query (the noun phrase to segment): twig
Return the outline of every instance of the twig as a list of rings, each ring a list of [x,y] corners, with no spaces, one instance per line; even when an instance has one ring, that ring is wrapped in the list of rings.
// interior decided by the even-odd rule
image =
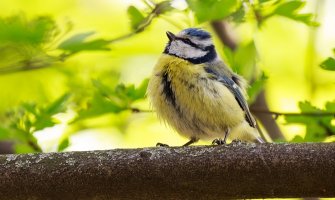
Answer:
[[[324,116],[334,116],[335,118],[335,113],[333,112],[303,112],[299,113],[287,112],[280,112],[261,109],[251,108],[251,111],[254,113],[259,113],[272,115],[279,116],[313,116],[317,117]]]

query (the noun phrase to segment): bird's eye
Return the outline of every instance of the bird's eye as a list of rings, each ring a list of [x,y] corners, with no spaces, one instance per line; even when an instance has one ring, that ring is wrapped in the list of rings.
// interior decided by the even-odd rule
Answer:
[[[191,40],[187,38],[185,39],[187,42],[191,42]]]
[[[187,43],[192,43],[192,41],[190,39],[186,38],[184,38],[183,41]]]

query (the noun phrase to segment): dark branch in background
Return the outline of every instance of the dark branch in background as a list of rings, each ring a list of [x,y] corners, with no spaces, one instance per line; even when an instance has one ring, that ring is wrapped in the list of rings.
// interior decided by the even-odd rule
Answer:
[[[15,153],[14,144],[13,142],[9,141],[0,141],[0,154],[11,154]]]
[[[259,113],[256,111],[257,112],[253,112],[253,113],[261,123],[271,138],[273,140],[284,139],[283,135],[280,130],[275,120],[271,115],[263,113]],[[211,24],[213,28],[223,44],[227,46],[233,51],[237,48],[237,45],[235,41],[231,36],[228,30],[227,31],[227,26],[226,22],[222,21],[215,21],[211,23]],[[251,106],[250,109],[254,111],[257,110],[269,110],[265,97],[265,91],[263,90],[257,97],[255,101]]]
[[[265,110],[269,110],[268,104],[267,104],[265,96],[265,92],[263,89],[258,95],[253,103],[250,108],[251,111],[261,123],[273,141],[274,140],[284,140],[284,137],[275,120],[277,118],[270,115],[267,113],[262,112],[258,112],[258,111]]]
[[[237,46],[237,44],[230,34],[229,29],[228,31],[227,23],[224,21],[212,21],[211,24],[217,35],[223,44],[230,48],[232,51],[236,50]]]
[[[273,198],[326,197],[335,197],[335,143],[289,144],[264,144],[258,145],[233,142],[229,145],[215,146],[201,146],[169,148],[120,149],[103,151],[36,154],[6,155],[0,155],[0,195],[2,199],[66,199],[148,199],[228,199]]]

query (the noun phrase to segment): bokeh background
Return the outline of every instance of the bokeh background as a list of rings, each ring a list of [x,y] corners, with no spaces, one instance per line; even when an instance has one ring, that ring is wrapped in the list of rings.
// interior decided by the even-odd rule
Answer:
[[[223,59],[236,71],[240,73],[250,81],[250,104],[254,103],[262,91],[265,95],[268,110],[261,110],[279,126],[282,137],[271,137],[271,131],[266,129],[264,124],[260,123],[267,140],[300,142],[307,141],[333,142],[335,130],[333,118],[335,93],[335,74],[332,70],[335,44],[335,2],[331,0],[289,1],[204,1],[188,1],[176,0],[171,2],[131,0],[66,0],[53,1],[31,0],[0,0],[0,136],[1,144],[7,151],[16,153],[106,149],[146,147],[153,146],[158,142],[174,145],[181,145],[187,141],[157,119],[144,95],[148,78],[167,41],[166,31],[176,32],[189,27],[202,27],[213,34],[215,44]],[[213,25],[213,20],[222,20],[230,39],[237,43],[237,48],[233,49],[223,43]],[[215,10],[223,4],[225,11]],[[202,141],[197,144],[209,144],[211,141]],[[329,57],[330,61],[320,66]]]

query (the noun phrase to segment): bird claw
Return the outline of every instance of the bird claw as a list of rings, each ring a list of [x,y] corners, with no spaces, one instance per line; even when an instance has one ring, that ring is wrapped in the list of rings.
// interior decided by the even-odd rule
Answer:
[[[169,145],[161,143],[157,143],[156,146],[157,147],[169,147]]]
[[[212,141],[212,145],[222,145],[226,144],[226,141],[221,139],[220,137],[219,139],[215,139]]]

